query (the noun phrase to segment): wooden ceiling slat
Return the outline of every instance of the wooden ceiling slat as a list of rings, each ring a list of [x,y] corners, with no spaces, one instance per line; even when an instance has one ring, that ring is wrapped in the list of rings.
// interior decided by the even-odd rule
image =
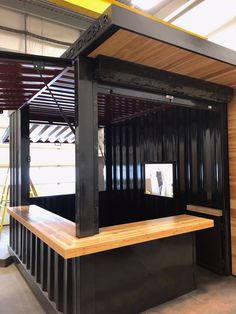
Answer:
[[[205,80],[215,83],[232,87],[236,85],[235,67],[226,63],[209,58],[162,42],[122,29],[120,29],[93,51],[89,55],[89,57],[95,58],[100,55],[102,55],[143,65],[183,75]]]

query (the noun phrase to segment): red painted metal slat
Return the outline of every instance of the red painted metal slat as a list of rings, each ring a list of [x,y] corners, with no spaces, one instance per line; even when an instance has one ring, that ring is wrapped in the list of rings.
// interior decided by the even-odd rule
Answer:
[[[10,53],[8,58],[4,58],[0,59],[0,109],[7,109],[16,110],[29,100],[35,94],[41,90],[45,85],[36,68],[34,64],[40,64],[41,68],[42,76],[48,85],[56,76],[57,76],[63,71],[66,66],[67,68],[69,64],[67,61],[66,65],[63,65],[63,59],[59,65],[60,60],[57,58],[48,58],[50,61],[46,61],[47,59],[43,57],[39,57],[35,56],[35,60],[33,60],[33,56],[14,54],[16,53]],[[23,61],[22,59],[27,59],[27,56],[30,61]],[[20,55],[22,58],[18,58]],[[55,59],[55,65],[53,62]],[[3,52],[1,52],[2,57]],[[42,62],[38,60],[39,58]]]
[[[28,104],[30,105],[30,115],[35,119],[41,119],[45,121],[63,121],[58,104],[67,118],[68,117],[74,121],[75,109],[74,71],[72,67],[65,67],[55,64],[47,63],[40,69],[40,73],[34,67],[33,62],[28,62],[4,60],[0,60],[0,109],[16,109]],[[165,109],[167,105],[163,105],[148,101],[116,95],[98,94],[98,117],[100,125],[115,123],[136,117],[147,112],[154,112]],[[43,81],[49,86],[51,92],[49,92]]]

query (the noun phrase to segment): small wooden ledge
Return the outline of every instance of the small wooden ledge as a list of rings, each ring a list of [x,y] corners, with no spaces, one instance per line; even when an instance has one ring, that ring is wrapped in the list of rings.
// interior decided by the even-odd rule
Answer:
[[[72,222],[32,204],[31,206],[25,206],[13,207],[8,209],[9,214],[64,258],[67,259],[127,246],[149,241],[196,231],[213,227],[215,222],[213,220],[187,215],[181,215],[131,223],[101,228],[99,234],[90,237],[82,238],[75,237],[75,223]]]
[[[187,210],[189,211],[201,213],[213,216],[219,217],[223,216],[223,211],[219,209],[211,208],[195,205],[187,205]]]

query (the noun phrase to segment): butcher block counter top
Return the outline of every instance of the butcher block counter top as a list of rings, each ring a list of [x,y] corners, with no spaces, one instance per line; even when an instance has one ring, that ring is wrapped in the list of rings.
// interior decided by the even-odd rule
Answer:
[[[77,238],[75,234],[75,223],[72,222],[35,205],[21,206],[8,208],[9,214],[64,258],[67,259],[86,255],[109,250],[122,247],[159,239],[210,228],[214,227],[214,220],[202,218],[184,214],[180,215],[143,221],[124,224],[100,228],[100,233],[96,235],[84,238]]]

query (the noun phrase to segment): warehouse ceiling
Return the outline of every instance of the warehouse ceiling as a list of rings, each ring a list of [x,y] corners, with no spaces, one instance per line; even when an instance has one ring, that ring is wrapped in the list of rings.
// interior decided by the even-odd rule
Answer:
[[[236,39],[235,35],[236,29],[236,1],[232,0],[219,1],[213,0],[157,0],[152,2],[157,4],[144,12],[182,28],[205,37],[214,42],[228,48],[236,50]],[[81,8],[83,2],[91,5],[91,10],[95,10],[102,4],[107,3],[105,7],[107,7],[112,3],[120,3],[137,9],[142,10],[142,6],[139,6],[135,3],[141,3],[148,4],[147,0],[102,0],[89,0],[87,1],[79,1],[80,6]],[[61,6],[65,6],[69,3],[77,3],[73,0],[50,0],[50,2],[60,4]],[[78,12],[75,4],[74,9]]]
[[[228,0],[223,1],[207,0],[155,0],[157,4],[145,12],[158,18],[175,25],[206,37],[210,40],[231,49],[236,50],[236,39],[235,35],[236,29],[236,1]],[[114,2],[118,3],[139,9],[142,9],[134,3],[136,0],[85,0],[76,2],[81,6],[74,5],[70,7],[68,3],[77,3],[73,0],[10,0],[0,0],[0,7],[10,8],[20,12],[54,21],[77,29],[83,31],[89,27],[98,13],[98,8],[104,9]],[[91,16],[85,15],[86,10],[82,10],[82,3],[91,9],[97,11],[89,14]],[[144,0],[144,3],[149,2]]]
[[[63,24],[83,31],[87,29],[91,24],[93,22],[94,18],[89,17],[79,13],[75,12],[54,4],[49,1],[45,0],[0,0],[0,6],[13,9],[20,12],[43,18]]]

